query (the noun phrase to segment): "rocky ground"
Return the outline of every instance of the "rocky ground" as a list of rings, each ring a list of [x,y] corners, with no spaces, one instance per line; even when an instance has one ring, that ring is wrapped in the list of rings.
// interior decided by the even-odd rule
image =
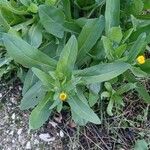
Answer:
[[[62,130],[56,131],[56,129],[57,123],[49,121],[49,129],[50,127],[52,131],[53,130],[53,134],[50,134],[51,132],[48,131],[48,128],[44,129],[44,127],[37,131],[29,131],[28,126],[28,120],[29,112],[27,111],[20,111],[18,107],[20,98],[20,94],[22,89],[19,83],[14,82],[16,83],[11,83],[8,85],[4,84],[6,83],[1,83],[0,86],[0,101],[1,99],[0,106],[0,150],[22,150],[26,149],[39,150],[45,149],[43,150],[58,149],[56,150],[62,149],[62,145],[61,138],[65,136]]]

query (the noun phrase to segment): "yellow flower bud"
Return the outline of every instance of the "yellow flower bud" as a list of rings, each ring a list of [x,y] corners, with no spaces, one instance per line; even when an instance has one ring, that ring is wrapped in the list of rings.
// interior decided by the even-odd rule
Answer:
[[[143,55],[141,55],[136,58],[138,59],[136,59],[139,64],[144,64],[145,62],[145,56]]]
[[[63,92],[61,92],[59,96],[59,99],[62,101],[66,101],[66,100],[68,97],[67,93]]]

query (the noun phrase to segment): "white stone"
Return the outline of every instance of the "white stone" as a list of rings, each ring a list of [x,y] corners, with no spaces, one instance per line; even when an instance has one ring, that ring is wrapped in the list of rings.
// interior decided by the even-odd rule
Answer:
[[[43,133],[45,134],[41,134],[39,135],[40,139],[47,142],[54,141],[56,139],[53,137],[49,137],[51,136],[47,133]]]
[[[39,142],[36,138],[34,141],[35,146],[36,145],[40,143]]]
[[[25,149],[31,149],[31,144],[29,140],[26,145]]]
[[[20,92],[22,89],[22,87],[20,85],[19,88]]]
[[[0,98],[2,98],[2,93],[0,93]]]
[[[15,140],[13,138],[12,143],[15,143]]]
[[[15,98],[13,97],[11,97],[10,100],[12,103],[17,104],[17,102]]]
[[[48,122],[54,127],[58,126],[56,125],[58,124],[52,121]]]
[[[14,133],[13,129],[9,134],[9,135],[13,135]]]
[[[64,134],[62,130],[60,130],[60,134],[59,132],[60,137],[64,137]]]
[[[15,113],[13,113],[11,117],[14,121],[15,118]]]
[[[17,132],[18,136],[19,135],[21,134],[23,129],[21,127]]]

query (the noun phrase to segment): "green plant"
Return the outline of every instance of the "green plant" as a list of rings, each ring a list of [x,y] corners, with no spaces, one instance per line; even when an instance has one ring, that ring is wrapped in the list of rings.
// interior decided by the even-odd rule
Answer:
[[[81,0],[75,1],[64,0],[62,1],[26,1],[22,0],[17,2],[13,1],[2,0],[0,3],[1,17],[1,24],[3,29],[0,33],[1,43],[6,49],[8,53],[16,62],[29,69],[24,80],[24,85],[22,93],[23,97],[20,106],[22,110],[34,108],[30,116],[29,123],[30,129],[36,129],[42,126],[44,123],[54,111],[60,112],[63,109],[71,112],[73,120],[80,125],[85,125],[88,121],[99,125],[101,122],[99,112],[94,112],[94,105],[100,102],[104,98],[108,99],[107,113],[111,116],[115,113],[119,113],[122,106],[124,106],[122,94],[132,89],[136,89],[146,103],[150,103],[150,97],[144,86],[139,81],[140,78],[145,78],[149,77],[149,59],[145,59],[143,63],[137,59],[141,54],[144,60],[144,50],[150,41],[150,32],[148,28],[150,22],[146,20],[137,19],[132,16],[130,16],[133,26],[126,24],[120,25],[120,1],[112,0],[110,6],[110,1],[100,0],[95,1],[91,0],[88,4]],[[4,14],[10,12],[15,17],[13,21],[6,17]],[[80,16],[81,9],[84,13],[84,17]],[[127,29],[123,30],[126,25],[128,25]],[[145,22],[141,26],[141,21]],[[72,10],[73,5],[76,9]],[[106,9],[103,8],[105,3]],[[30,16],[28,19],[25,15]],[[100,11],[94,11],[98,9]],[[148,5],[143,2],[146,6]],[[141,11],[136,12],[140,13]]]

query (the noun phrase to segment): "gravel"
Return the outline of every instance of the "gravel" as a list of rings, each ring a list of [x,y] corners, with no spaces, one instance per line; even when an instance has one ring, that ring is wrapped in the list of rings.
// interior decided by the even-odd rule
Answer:
[[[23,111],[19,110],[19,106],[21,97],[20,94],[22,89],[20,85],[20,83],[14,83],[8,85],[4,83],[0,83],[0,150],[28,150],[32,149],[33,150],[48,150],[52,149],[61,150],[62,148],[61,138],[62,134],[61,132],[61,136],[59,133],[54,135],[50,135],[47,130],[43,127],[38,130],[34,131],[29,131],[28,124],[28,120],[30,112],[31,111]],[[57,127],[57,123],[53,122],[50,122],[50,126],[51,125],[53,129]]]

